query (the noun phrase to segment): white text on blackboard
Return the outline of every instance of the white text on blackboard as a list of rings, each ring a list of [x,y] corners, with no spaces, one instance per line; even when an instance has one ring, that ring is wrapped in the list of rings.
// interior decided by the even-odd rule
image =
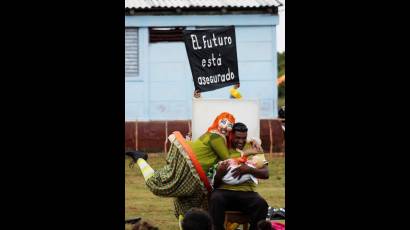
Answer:
[[[217,47],[218,46],[230,45],[232,44],[232,40],[231,36],[216,37],[214,33],[211,35],[213,35],[212,38],[207,38],[206,34],[202,36],[202,45],[201,47],[200,41],[195,34],[191,34],[192,46],[194,50],[199,50],[203,48],[205,49],[208,48],[212,48],[213,46]]]

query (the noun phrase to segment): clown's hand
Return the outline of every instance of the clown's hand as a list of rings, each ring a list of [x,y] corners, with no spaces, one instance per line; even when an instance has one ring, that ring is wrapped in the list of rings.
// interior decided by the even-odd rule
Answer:
[[[262,144],[260,139],[255,137],[252,137],[250,141],[250,143],[252,147],[252,148],[257,149],[259,153],[262,153],[263,151]]]
[[[251,162],[251,164],[255,166],[255,168],[259,169],[265,166],[266,165],[268,165],[268,161],[264,160],[266,159],[260,155],[255,155],[250,158],[249,162]]]

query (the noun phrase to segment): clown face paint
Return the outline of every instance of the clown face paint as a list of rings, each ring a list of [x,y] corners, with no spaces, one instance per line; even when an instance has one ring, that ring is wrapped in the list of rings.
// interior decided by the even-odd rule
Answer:
[[[218,129],[220,133],[226,136],[232,129],[233,125],[228,119],[222,119],[219,121],[219,125]]]

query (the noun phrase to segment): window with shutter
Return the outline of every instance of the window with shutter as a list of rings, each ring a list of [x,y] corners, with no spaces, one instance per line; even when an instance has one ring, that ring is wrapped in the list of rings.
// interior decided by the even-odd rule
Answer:
[[[125,77],[138,77],[139,75],[139,66],[138,45],[138,28],[125,28]]]
[[[149,41],[150,43],[163,42],[183,42],[183,31],[186,27],[167,27],[169,28],[163,27],[155,27],[153,28],[149,28]]]

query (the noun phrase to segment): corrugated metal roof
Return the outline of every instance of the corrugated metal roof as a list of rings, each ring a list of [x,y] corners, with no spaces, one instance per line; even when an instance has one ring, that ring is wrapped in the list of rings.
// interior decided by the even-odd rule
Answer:
[[[277,7],[282,5],[281,1],[275,0],[125,0],[125,8],[128,9],[132,8],[137,9],[163,8],[189,8],[193,7],[198,8],[223,8],[221,7],[228,8],[232,7],[247,8],[272,7]]]

